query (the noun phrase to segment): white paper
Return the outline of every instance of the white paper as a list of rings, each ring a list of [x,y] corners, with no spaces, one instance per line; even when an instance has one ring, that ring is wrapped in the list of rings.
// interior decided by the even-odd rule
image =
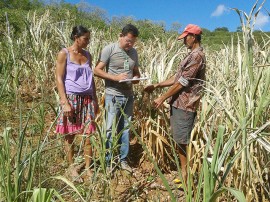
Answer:
[[[136,78],[128,79],[118,81],[120,82],[127,82],[132,81],[145,80],[150,79],[148,77],[138,78],[134,77]]]

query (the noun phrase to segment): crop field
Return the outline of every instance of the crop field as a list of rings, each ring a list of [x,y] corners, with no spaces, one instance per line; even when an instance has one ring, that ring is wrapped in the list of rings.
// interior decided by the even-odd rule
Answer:
[[[207,78],[203,96],[201,100],[189,150],[188,184],[182,190],[178,190],[171,180],[177,177],[181,178],[179,162],[170,133],[169,114],[169,105],[165,103],[159,110],[153,108],[152,101],[161,94],[161,90],[150,95],[142,91],[146,84],[162,81],[175,73],[179,62],[187,55],[187,50],[182,43],[171,37],[165,39],[157,37],[150,40],[138,40],[135,45],[140,58],[141,73],[151,79],[134,86],[135,98],[134,119],[129,123],[132,130],[129,159],[134,171],[132,175],[119,170],[113,176],[106,173],[104,162],[106,150],[104,140],[106,135],[104,127],[104,80],[95,78],[100,107],[100,111],[96,119],[97,131],[91,137],[94,156],[92,168],[95,174],[87,179],[82,171],[83,183],[72,182],[67,175],[67,166],[63,146],[63,138],[54,132],[58,111],[58,97],[55,80],[55,63],[57,52],[63,47],[70,46],[69,34],[74,24],[67,11],[65,21],[59,22],[51,16],[50,9],[43,14],[29,13],[25,18],[24,31],[16,38],[8,24],[2,34],[3,41],[0,41],[0,191],[0,202],[27,201],[184,201],[192,202],[207,201],[245,201],[249,202],[270,201],[270,47],[270,35],[262,32],[258,43],[254,38],[252,20],[259,8],[247,14],[235,9],[242,24],[242,31],[235,36],[237,43],[225,44],[218,50],[214,50],[202,43],[207,59]],[[93,69],[103,46],[111,42],[117,41],[117,30],[104,30],[90,26],[91,38],[88,48],[93,57]],[[76,163],[80,166],[83,156],[80,142],[86,137],[82,136],[76,139]]]

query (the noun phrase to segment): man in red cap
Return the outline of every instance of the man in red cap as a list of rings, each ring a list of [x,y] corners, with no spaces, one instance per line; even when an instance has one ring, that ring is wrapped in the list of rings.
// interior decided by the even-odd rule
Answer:
[[[152,84],[145,87],[144,91],[151,93],[155,88],[171,87],[163,94],[154,100],[155,107],[157,108],[161,106],[166,99],[170,98],[169,103],[171,107],[171,113],[170,122],[173,137],[178,146],[177,149],[178,149],[182,172],[182,177],[185,183],[187,182],[187,146],[190,141],[191,132],[193,128],[196,115],[196,112],[201,96],[202,87],[205,79],[205,65],[206,61],[201,44],[201,37],[202,31],[200,27],[193,24],[188,24],[183,32],[178,38],[177,40],[184,39],[184,45],[191,51],[180,64],[178,70],[174,76],[162,82],[156,84]],[[176,178],[175,182],[180,183]]]

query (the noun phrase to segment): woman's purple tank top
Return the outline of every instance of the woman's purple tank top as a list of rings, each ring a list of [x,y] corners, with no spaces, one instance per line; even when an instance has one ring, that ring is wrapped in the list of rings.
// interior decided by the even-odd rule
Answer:
[[[86,63],[81,65],[70,61],[70,55],[67,49],[65,47],[64,49],[67,54],[66,69],[65,79],[64,77],[65,88],[66,94],[90,95],[92,95],[93,91],[93,72],[90,65],[90,56],[89,52],[85,51],[87,58],[88,59]]]

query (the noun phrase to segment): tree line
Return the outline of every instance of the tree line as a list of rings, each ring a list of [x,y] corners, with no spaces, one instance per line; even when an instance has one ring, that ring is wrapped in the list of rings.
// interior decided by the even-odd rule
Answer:
[[[106,11],[101,8],[92,6],[90,4],[83,2],[75,5],[67,3],[63,0],[2,0],[0,3],[0,39],[3,39],[4,30],[10,29],[14,37],[18,36],[25,27],[25,17],[30,12],[36,12],[37,15],[42,15],[46,10],[50,10],[55,22],[65,21],[65,16],[68,10],[70,15],[74,16],[74,25],[82,24],[87,27],[93,27],[104,30],[108,29],[119,34],[120,29],[127,23],[135,24],[140,29],[140,40],[151,40],[154,38],[164,39],[165,40],[170,37],[177,37],[182,27],[180,23],[176,22],[172,24],[169,30],[165,28],[166,26],[164,22],[154,22],[150,20],[136,20],[129,16],[108,18]],[[241,31],[241,27],[238,27],[235,32],[229,32],[228,27],[218,27],[213,32],[203,27],[203,44],[215,49],[219,49],[224,44],[236,43],[238,41],[238,37],[242,38]],[[259,31],[254,32],[254,36],[259,43],[262,41],[261,32]],[[265,33],[269,35],[270,33]]]

